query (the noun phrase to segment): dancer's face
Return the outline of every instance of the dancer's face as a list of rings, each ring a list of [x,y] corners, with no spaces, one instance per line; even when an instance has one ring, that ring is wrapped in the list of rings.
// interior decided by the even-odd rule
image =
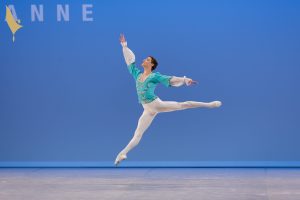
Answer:
[[[142,66],[145,68],[152,68],[153,65],[151,57],[147,57],[147,58],[143,60]]]

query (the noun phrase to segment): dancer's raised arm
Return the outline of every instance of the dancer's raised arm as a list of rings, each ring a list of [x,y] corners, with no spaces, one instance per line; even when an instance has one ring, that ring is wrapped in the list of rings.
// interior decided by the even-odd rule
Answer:
[[[125,61],[127,65],[127,66],[135,62],[135,56],[133,52],[127,47],[127,42],[123,34],[121,34],[120,37],[120,42],[123,48],[123,53]]]
[[[120,41],[123,48],[123,53],[127,67],[129,71],[129,72],[134,78],[136,80],[138,76],[141,72],[136,66],[135,63],[135,56],[133,52],[127,47],[127,43],[123,34],[121,34],[120,37]]]

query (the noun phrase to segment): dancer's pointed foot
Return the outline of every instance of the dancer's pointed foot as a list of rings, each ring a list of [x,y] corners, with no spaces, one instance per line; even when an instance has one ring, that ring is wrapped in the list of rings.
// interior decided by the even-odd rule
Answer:
[[[220,101],[213,101],[212,103],[211,101],[212,107],[212,108],[216,108],[221,106],[222,104],[222,102]]]
[[[119,163],[123,160],[127,159],[127,158],[126,154],[120,153],[119,153],[116,159],[114,164],[116,165],[114,166],[118,166]]]

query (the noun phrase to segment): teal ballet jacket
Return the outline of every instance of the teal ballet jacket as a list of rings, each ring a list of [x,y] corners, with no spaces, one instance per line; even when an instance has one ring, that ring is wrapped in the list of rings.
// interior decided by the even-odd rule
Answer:
[[[167,87],[171,87],[170,80],[172,76],[163,75],[158,72],[153,72],[150,74],[148,76],[142,83],[140,80],[140,76],[141,78],[142,73],[136,66],[135,62],[128,65],[128,69],[130,73],[134,78],[136,82],[136,86],[138,98],[139,103],[143,104],[152,102],[152,101],[156,99],[157,97],[154,92],[157,85],[160,83]]]

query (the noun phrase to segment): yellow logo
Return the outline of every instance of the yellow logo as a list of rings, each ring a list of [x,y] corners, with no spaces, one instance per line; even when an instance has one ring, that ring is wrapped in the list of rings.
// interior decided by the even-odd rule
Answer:
[[[22,27],[19,23],[20,23],[20,20],[18,20],[18,22],[15,19],[12,14],[10,9],[6,6],[6,18],[5,18],[8,25],[13,35],[13,43],[15,40],[15,35],[16,31],[20,29]]]

